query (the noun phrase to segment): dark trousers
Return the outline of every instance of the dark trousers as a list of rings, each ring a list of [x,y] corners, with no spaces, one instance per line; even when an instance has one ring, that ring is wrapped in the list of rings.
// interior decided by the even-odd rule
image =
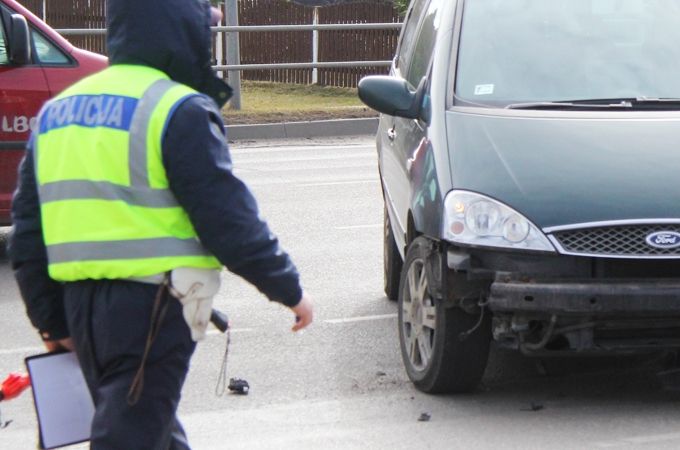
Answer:
[[[150,326],[152,309],[158,286],[149,284],[123,281],[85,281],[65,284],[65,310],[70,332],[76,346],[76,352],[95,404],[95,414],[92,425],[91,450],[171,450],[189,449],[185,433],[176,416],[181,391],[195,346],[183,318],[180,302],[169,296],[164,296],[168,309],[146,363],[143,390],[138,402],[132,406],[127,401],[128,392],[140,364]]]

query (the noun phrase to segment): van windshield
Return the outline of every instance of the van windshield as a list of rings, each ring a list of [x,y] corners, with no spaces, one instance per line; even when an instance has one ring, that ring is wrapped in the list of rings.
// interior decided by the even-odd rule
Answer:
[[[565,102],[574,100],[632,98],[680,98],[680,2],[676,0],[571,0],[556,1],[535,0],[465,0],[456,78],[456,104],[503,107],[524,102]]]

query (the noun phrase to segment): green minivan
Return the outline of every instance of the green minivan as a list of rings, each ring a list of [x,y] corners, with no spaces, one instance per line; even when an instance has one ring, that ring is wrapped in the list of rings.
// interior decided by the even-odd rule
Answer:
[[[474,389],[484,373],[491,343],[532,356],[618,354],[675,351],[680,348],[680,44],[680,2],[669,0],[412,0],[389,76],[366,76],[359,85],[360,98],[381,114],[376,146],[385,204],[384,250],[385,293],[398,302],[399,339],[406,371],[417,388],[426,392],[466,392]]]

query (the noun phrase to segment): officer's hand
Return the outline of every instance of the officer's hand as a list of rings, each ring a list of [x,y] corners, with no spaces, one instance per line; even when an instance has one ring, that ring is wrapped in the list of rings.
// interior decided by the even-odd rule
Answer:
[[[303,294],[303,295],[300,301],[296,306],[291,308],[296,316],[296,324],[292,327],[292,331],[296,332],[308,326],[313,320],[313,306],[311,301]]]
[[[210,25],[213,26],[217,26],[221,21],[223,17],[221,10],[215,7],[211,7],[211,12]]]
[[[74,351],[74,344],[71,338],[67,338],[65,339],[48,341],[44,341],[47,351],[51,353],[54,352],[67,350],[68,351]]]

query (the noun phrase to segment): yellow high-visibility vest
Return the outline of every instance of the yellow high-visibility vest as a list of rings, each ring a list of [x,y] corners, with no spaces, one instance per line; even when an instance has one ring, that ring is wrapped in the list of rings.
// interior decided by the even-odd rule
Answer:
[[[179,205],[170,189],[162,159],[162,137],[175,108],[188,97],[200,94],[187,86],[173,82],[164,73],[148,67],[132,65],[114,65],[77,83],[46,104],[39,115],[34,144],[36,172],[42,219],[43,236],[47,250],[50,277],[58,281],[74,281],[88,279],[122,279],[147,276],[165,272],[177,267],[220,268],[220,264],[201,244],[186,213]]]

